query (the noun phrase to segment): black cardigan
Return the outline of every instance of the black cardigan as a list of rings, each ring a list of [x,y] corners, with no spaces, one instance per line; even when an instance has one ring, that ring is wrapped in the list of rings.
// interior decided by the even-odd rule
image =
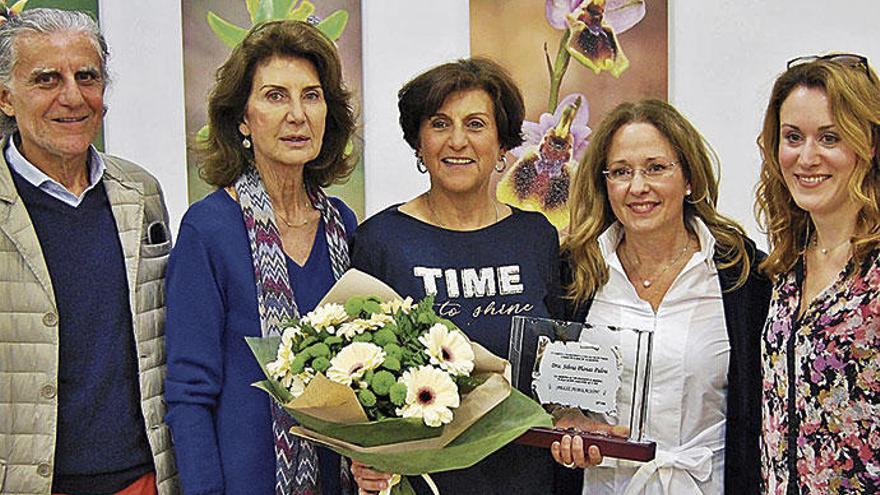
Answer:
[[[725,445],[725,493],[729,495],[759,495],[761,482],[759,437],[761,433],[761,345],[762,331],[767,315],[772,286],[768,278],[757,272],[757,266],[766,255],[757,249],[751,240],[746,239],[747,254],[752,262],[749,277],[743,286],[731,291],[739,275],[739,266],[733,266],[718,271],[726,324],[731,349],[729,358],[726,432]],[[583,478],[581,470],[572,470],[558,467],[555,474],[555,494],[581,494]],[[571,303],[559,305],[566,320],[584,322],[592,303],[590,299],[576,306]],[[567,256],[563,256],[561,278],[564,287],[573,280]],[[725,260],[716,253],[714,260],[717,266]]]

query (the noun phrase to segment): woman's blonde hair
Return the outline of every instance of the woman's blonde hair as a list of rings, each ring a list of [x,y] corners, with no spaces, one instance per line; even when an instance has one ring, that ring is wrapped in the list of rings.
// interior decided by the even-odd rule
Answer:
[[[714,171],[718,162],[717,157],[700,133],[674,107],[663,101],[653,99],[618,105],[591,134],[588,149],[576,173],[569,202],[571,210],[571,231],[563,246],[571,260],[573,280],[567,288],[567,297],[578,302],[593,296],[609,279],[608,268],[599,246],[598,237],[616,221],[609,202],[606,181],[602,172],[607,164],[607,157],[615,133],[629,123],[646,123],[655,127],[669,142],[678,155],[677,160],[691,187],[691,196],[685,201],[684,210],[686,224],[694,215],[702,220],[716,239],[716,255],[722,259],[719,269],[739,265],[740,273],[734,288],[744,284],[750,273],[750,262],[746,252],[744,231],[739,224],[717,213],[718,183]]]
[[[813,62],[793,66],[778,77],[774,85],[764,119],[762,131],[757,141],[762,157],[762,163],[756,201],[756,213],[759,222],[767,234],[771,251],[759,267],[771,278],[788,272],[794,265],[806,246],[814,226],[808,213],[797,206],[785,183],[779,161],[780,123],[780,110],[783,103],[792,91],[799,87],[822,89],[829,99],[833,121],[844,143],[854,151],[858,160],[847,187],[851,198],[861,205],[852,242],[855,260],[862,260],[880,241],[880,206],[878,202],[878,145],[880,134],[880,87],[877,83],[877,76],[865,63],[852,66],[825,59],[820,59]]]

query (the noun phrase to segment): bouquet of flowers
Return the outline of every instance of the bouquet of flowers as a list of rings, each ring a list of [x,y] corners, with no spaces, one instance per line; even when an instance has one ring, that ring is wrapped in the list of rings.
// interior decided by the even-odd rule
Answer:
[[[402,299],[382,282],[353,269],[345,274],[317,307],[302,318],[291,320],[280,337],[247,339],[268,379],[255,385],[270,393],[300,424],[292,433],[322,443],[343,455],[379,469],[401,475],[417,475],[467,467],[479,461],[534,426],[551,426],[551,419],[538,404],[509,387],[509,364],[471,341],[451,322],[435,315],[432,296],[415,304],[411,298]],[[391,493],[411,493],[411,487],[405,481],[392,487]]]

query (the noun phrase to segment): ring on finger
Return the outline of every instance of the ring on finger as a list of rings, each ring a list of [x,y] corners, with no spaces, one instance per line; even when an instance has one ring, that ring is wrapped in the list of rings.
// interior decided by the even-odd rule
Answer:
[[[573,461],[569,463],[563,463],[563,466],[570,469],[574,469],[576,467],[576,463]]]

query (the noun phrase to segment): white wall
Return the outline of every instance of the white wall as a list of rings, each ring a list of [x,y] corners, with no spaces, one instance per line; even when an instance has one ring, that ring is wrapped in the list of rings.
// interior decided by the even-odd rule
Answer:
[[[363,18],[364,114],[365,154],[365,204],[368,216],[393,203],[403,202],[426,190],[428,185],[427,175],[417,173],[413,151],[404,141],[398,122],[397,93],[403,83],[428,68],[451,59],[467,57],[469,52],[468,0],[362,0]]]
[[[784,68],[786,60],[799,55],[837,51],[851,51],[863,54],[880,64],[877,30],[880,14],[873,0],[853,0],[832,4],[822,0],[743,0],[735,1],[670,0],[670,101],[679,107],[707,137],[722,159],[721,210],[743,223],[752,234],[759,237],[752,209],[759,160],[755,141],[772,81]],[[186,206],[180,3],[175,0],[144,2],[101,0],[101,19],[113,53],[111,65],[116,81],[109,98],[107,150],[140,162],[162,180],[175,229]],[[469,50],[468,0],[362,0],[364,44],[364,104],[367,213],[373,213],[392,203],[403,201],[425,189],[428,180],[415,171],[414,159],[397,126],[396,93],[402,83],[424,69],[445,60],[466,56]]]
[[[852,0],[832,4],[821,0],[795,0],[773,1],[748,0],[732,1],[670,0],[670,101],[687,115],[713,146],[721,159],[721,195],[719,210],[740,221],[755,238],[765,245],[753,215],[754,187],[757,181],[760,160],[756,141],[774,79],[785,69],[787,61],[798,56],[836,51],[860,53],[876,64],[880,63],[877,28],[880,23],[880,11],[875,0]]]
[[[110,48],[111,56],[109,64],[113,82],[105,100],[109,108],[105,120],[105,149],[110,153],[135,161],[153,173],[162,185],[173,231],[175,235],[181,218],[187,207],[186,160],[182,51],[181,2],[176,0],[161,0],[146,2],[115,0],[99,0],[100,23]]]

